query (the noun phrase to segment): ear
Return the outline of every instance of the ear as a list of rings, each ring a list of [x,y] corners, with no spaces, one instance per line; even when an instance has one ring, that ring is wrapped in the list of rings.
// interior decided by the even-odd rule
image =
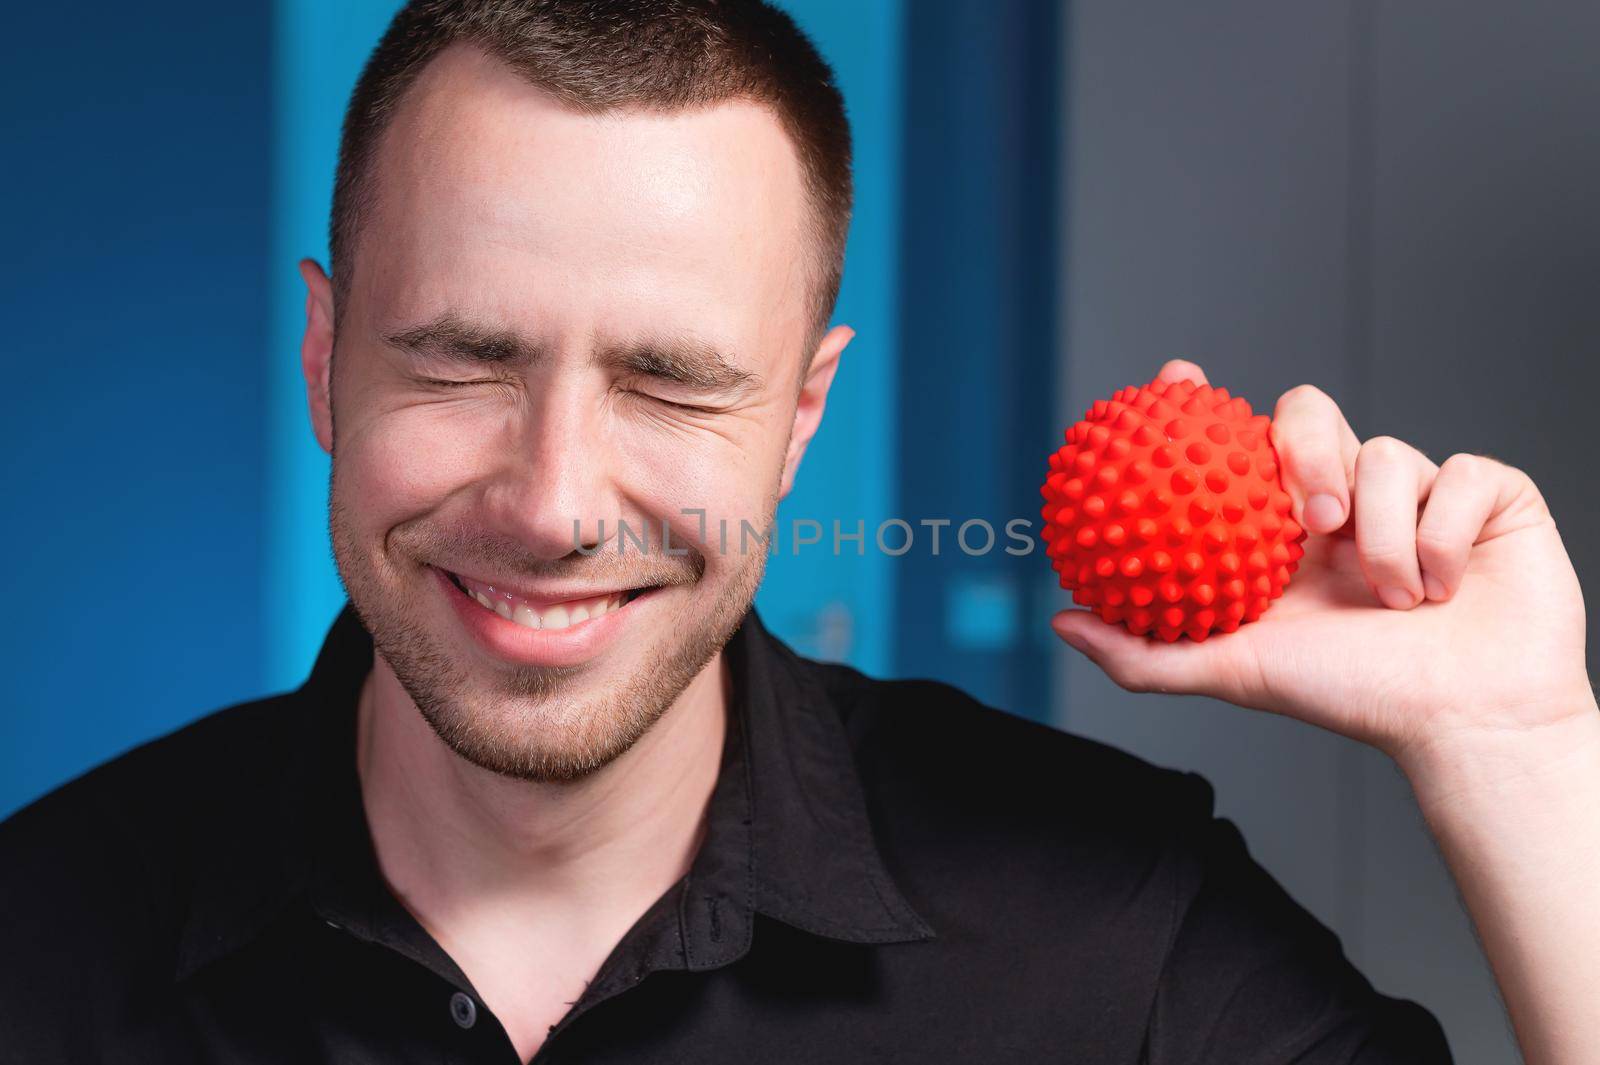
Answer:
[[[800,390],[780,487],[780,500],[789,494],[804,453],[819,427],[823,416],[827,395],[835,375],[843,350],[855,334],[848,325],[836,325],[820,341]]]
[[[334,341],[334,320],[332,286],[330,280],[315,260],[307,258],[299,262],[298,269],[307,286],[306,325],[301,346],[301,361],[312,425],[319,444],[325,452],[332,453],[333,435],[331,400],[331,364]]]

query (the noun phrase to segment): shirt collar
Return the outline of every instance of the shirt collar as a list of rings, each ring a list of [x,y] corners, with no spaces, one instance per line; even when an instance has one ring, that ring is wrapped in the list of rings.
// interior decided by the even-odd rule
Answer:
[[[769,633],[752,607],[725,647],[733,687],[722,762],[710,803],[707,832],[689,873],[635,927],[612,958],[630,957],[631,965],[609,968],[595,984],[625,983],[654,968],[708,969],[731,963],[750,949],[757,912],[814,935],[868,945],[931,939],[935,932],[912,908],[890,874],[875,843],[850,745],[836,709],[810,664]],[[361,807],[354,752],[355,704],[372,662],[372,639],[348,601],[329,630],[308,680],[298,690],[273,700],[297,740],[277,787],[255,795],[206,835],[217,842],[200,862],[176,962],[179,980],[253,940],[297,899],[306,898],[324,918],[413,955],[416,942],[390,934],[402,914],[380,879]]]

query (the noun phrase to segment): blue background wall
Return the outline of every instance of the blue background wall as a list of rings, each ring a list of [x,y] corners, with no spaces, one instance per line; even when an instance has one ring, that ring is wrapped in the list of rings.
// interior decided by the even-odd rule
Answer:
[[[2,122],[16,164],[2,173],[14,253],[6,261],[7,365],[22,371],[3,430],[15,513],[7,524],[10,688],[0,730],[0,815],[118,751],[222,705],[298,685],[343,599],[325,532],[327,462],[311,436],[297,364],[305,298],[294,262],[308,254],[326,263],[326,226],[342,111],[361,66],[398,4],[395,0],[292,0],[231,6],[185,2],[139,8],[98,0],[63,11],[36,5],[12,16]],[[867,528],[866,552],[782,545],[756,603],[771,627],[805,653],[848,661],[872,673],[946,677],[1017,711],[1045,716],[1045,616],[1028,571],[1050,576],[1039,557],[968,563],[948,545],[932,559],[925,538],[900,559],[873,550],[872,533],[884,519],[1037,517],[1036,469],[1004,456],[1047,454],[1052,365],[1047,307],[1051,281],[1054,40],[1048,5],[790,0],[786,4],[834,65],[855,129],[857,205],[837,319],[855,327],[821,431],[780,517]],[[998,383],[1025,369],[1029,387],[1007,392]]]
[[[7,399],[1,424],[8,503],[0,540],[5,556],[3,634],[6,681],[0,728],[0,815],[101,759],[213,707],[264,692],[262,588],[266,411],[260,397],[267,322],[270,144],[269,12],[249,5],[178,0],[159,4],[9,5],[0,74],[5,164],[0,170],[5,242],[0,300]]]
[[[1028,518],[1037,537],[1039,488],[1047,457],[1063,436],[1055,421],[1058,155],[1061,134],[1058,56],[1062,41],[1060,4],[947,0],[906,7],[906,100],[903,121],[901,355],[896,376],[901,409],[896,487],[901,514],[952,520],[938,554],[919,549],[905,555],[897,572],[893,662],[900,673],[945,678],[997,706],[1040,718],[1049,718],[1049,653],[1059,642],[1047,622],[1064,597],[1041,551],[1014,555],[1005,524],[1014,517]],[[957,537],[962,522],[982,519],[996,532],[997,547],[985,552],[983,527],[973,526],[966,553]]]

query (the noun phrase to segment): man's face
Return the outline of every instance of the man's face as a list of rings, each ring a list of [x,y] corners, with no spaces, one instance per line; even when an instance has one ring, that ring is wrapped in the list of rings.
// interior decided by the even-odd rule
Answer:
[[[432,61],[398,111],[377,152],[375,209],[367,215],[332,365],[331,401],[318,394],[324,363],[310,327],[304,351],[314,417],[334,457],[329,522],[340,573],[383,658],[441,737],[463,757],[498,772],[530,779],[575,780],[630,748],[712,658],[745,614],[764,569],[765,545],[741,535],[741,522],[764,534],[814,428],[847,328],[830,332],[805,383],[800,380],[814,253],[799,165],[788,137],[768,109],[738,101],[691,113],[582,115],[566,110],[493,59],[459,45]],[[316,270],[312,304],[327,285]]]

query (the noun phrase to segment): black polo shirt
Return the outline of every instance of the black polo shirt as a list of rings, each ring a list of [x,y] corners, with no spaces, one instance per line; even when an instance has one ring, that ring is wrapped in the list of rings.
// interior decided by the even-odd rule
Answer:
[[[1301,1063],[1448,1062],[1441,1029],[1421,1006],[1381,996],[1343,957],[1338,941],[1254,864],[1232,824],[1214,817],[1205,781],[987,707],[938,682],[872,680],[847,667],[805,660],[768,633],[753,610],[727,647],[733,680],[729,726],[704,843],[687,874],[637,919],[545,1042],[535,1062],[831,1063],[846,1062]],[[300,690],[224,709],[99,767],[0,824],[0,1060],[11,1063],[515,1063],[518,1055],[464,973],[383,885],[366,828],[354,758],[355,698],[373,659],[370,637],[347,603]]]

